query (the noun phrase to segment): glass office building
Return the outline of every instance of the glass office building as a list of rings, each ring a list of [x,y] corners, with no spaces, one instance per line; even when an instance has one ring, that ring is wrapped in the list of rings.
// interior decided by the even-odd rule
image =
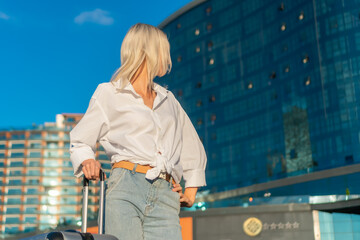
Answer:
[[[27,232],[32,232],[36,230],[45,230],[64,225],[76,225],[81,220],[82,194],[82,178],[74,178],[72,164],[69,158],[69,132],[81,118],[83,114],[57,114],[55,123],[50,123],[25,129],[14,129],[0,130],[0,190],[1,194],[0,205],[0,221],[1,233],[0,238],[6,238],[16,233]],[[98,206],[99,187],[91,182],[89,194],[89,213],[90,219],[96,219]],[[102,166],[109,175],[110,164],[102,148],[98,146],[96,155]]]
[[[171,90],[189,115],[206,149],[208,160],[206,172],[207,186],[202,189],[209,195],[199,199],[212,201],[237,197],[266,197],[300,195],[352,195],[360,193],[360,125],[359,116],[360,92],[360,1],[356,0],[240,0],[195,0],[170,16],[159,25],[168,36],[170,42],[173,65],[172,72],[157,81]]]

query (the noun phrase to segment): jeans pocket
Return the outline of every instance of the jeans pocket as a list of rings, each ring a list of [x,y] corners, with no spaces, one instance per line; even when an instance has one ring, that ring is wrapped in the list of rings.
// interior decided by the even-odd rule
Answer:
[[[127,169],[121,168],[116,168],[114,169],[113,169],[109,178],[107,182],[106,196],[115,188],[123,177]]]

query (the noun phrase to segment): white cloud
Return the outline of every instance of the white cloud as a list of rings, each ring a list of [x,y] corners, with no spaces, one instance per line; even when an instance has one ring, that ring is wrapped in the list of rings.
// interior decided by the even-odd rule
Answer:
[[[0,11],[0,19],[8,20],[10,17],[6,14]]]
[[[109,25],[113,24],[114,20],[113,18],[109,16],[111,14],[110,13],[101,9],[96,9],[92,11],[84,12],[80,13],[76,18],[75,16],[74,22],[80,25],[86,22],[90,22],[95,23],[102,25]]]

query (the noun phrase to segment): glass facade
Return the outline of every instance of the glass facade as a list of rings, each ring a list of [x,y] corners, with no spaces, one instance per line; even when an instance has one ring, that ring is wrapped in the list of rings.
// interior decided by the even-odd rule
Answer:
[[[82,179],[75,178],[73,174],[73,167],[69,158],[69,133],[72,128],[81,118],[83,114],[61,114],[56,116],[58,122],[21,130],[0,130],[0,188],[1,192],[0,215],[1,239],[13,234],[38,230],[47,231],[61,225],[76,225],[81,219],[82,193]],[[99,188],[95,183],[90,183],[89,200],[89,219],[97,219]],[[98,145],[96,155],[108,177],[109,176],[110,162],[105,158],[103,149]]]
[[[242,188],[238,195],[257,196],[269,193],[273,196],[300,195],[360,194],[360,174],[348,169],[360,169],[360,124],[359,120],[360,80],[360,0],[288,0],[284,1],[264,0],[209,0],[193,2],[192,6],[179,11],[159,25],[168,36],[170,42],[173,65],[172,72],[156,81],[170,89],[180,102],[191,119],[206,149],[208,160],[206,172],[207,184],[202,190],[211,194]],[[297,179],[290,185],[288,179]],[[260,185],[261,191],[253,187]]]

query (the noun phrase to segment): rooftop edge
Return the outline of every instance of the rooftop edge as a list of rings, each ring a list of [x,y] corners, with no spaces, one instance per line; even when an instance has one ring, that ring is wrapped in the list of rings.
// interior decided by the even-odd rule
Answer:
[[[197,6],[209,0],[195,0],[190,2],[175,12],[168,17],[158,25],[158,28],[162,29],[163,28],[180,16]]]

